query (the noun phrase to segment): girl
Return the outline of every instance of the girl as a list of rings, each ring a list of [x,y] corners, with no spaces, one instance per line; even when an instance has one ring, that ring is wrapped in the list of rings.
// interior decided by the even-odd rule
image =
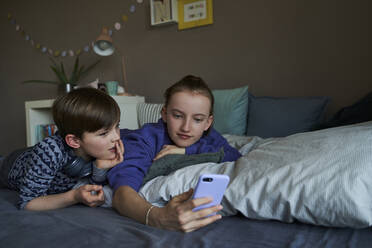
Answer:
[[[189,232],[218,220],[222,216],[216,215],[205,218],[206,216],[223,209],[220,205],[194,212],[191,210],[197,206],[210,202],[209,198],[189,199],[192,195],[192,190],[175,197],[163,208],[153,207],[137,193],[148,170],[154,160],[171,153],[194,154],[216,152],[223,148],[225,156],[223,161],[236,161],[241,155],[237,150],[231,147],[225,139],[211,127],[213,120],[213,96],[209,88],[201,78],[192,76],[187,76],[166,90],[165,95],[165,103],[161,113],[162,117],[158,122],[144,125],[140,130],[121,130],[121,139],[125,141],[125,160],[108,172],[108,180],[114,192],[113,206],[121,214],[132,218],[140,222],[165,229]]]

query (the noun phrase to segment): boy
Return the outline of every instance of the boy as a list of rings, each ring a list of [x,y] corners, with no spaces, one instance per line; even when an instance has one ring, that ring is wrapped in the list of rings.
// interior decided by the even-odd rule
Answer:
[[[99,206],[104,203],[104,194],[102,185],[106,180],[106,171],[123,161],[124,146],[120,139],[119,130],[120,110],[116,102],[108,94],[93,88],[80,88],[56,99],[52,108],[54,121],[58,129],[56,135],[48,137],[34,146],[29,148],[16,151],[12,153],[7,157],[0,159],[0,185],[19,191],[20,198],[19,208],[30,210],[48,210],[66,207],[78,203],[82,203],[91,207]],[[77,184],[81,178],[89,180],[89,184]]]

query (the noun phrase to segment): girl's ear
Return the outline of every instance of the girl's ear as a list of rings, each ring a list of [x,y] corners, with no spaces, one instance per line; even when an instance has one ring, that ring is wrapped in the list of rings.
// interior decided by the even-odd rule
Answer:
[[[69,146],[76,149],[80,147],[80,139],[75,136],[76,135],[71,134],[67,134],[65,137],[65,141],[67,144]]]
[[[205,131],[206,131],[210,128],[212,124],[214,119],[213,116],[214,115],[210,115],[207,120],[206,126],[204,130]]]
[[[167,123],[166,122],[166,108],[167,107],[163,106],[161,111],[161,115],[163,122]]]

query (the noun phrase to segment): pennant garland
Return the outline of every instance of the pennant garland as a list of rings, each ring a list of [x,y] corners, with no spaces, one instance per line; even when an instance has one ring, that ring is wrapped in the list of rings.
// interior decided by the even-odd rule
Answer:
[[[16,32],[20,32],[21,36],[33,47],[40,51],[41,53],[56,57],[64,57],[71,56],[69,57],[78,56],[83,53],[87,53],[93,50],[94,41],[88,42],[84,47],[76,49],[70,49],[62,50],[50,48],[48,45],[43,44],[43,42],[40,42],[33,39],[31,34],[24,30],[22,26],[16,22],[16,20],[12,14],[8,12],[8,19],[11,24],[15,25]],[[123,28],[123,24],[128,21],[128,15],[122,14],[120,22],[115,22],[112,29],[110,27],[108,35],[112,36],[114,31],[119,31]],[[133,3],[128,10],[132,13],[136,12],[136,7]],[[144,0],[137,0],[137,4],[142,4]]]

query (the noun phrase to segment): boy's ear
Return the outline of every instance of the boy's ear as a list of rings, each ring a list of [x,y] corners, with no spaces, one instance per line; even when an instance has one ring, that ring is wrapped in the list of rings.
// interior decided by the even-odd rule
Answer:
[[[161,115],[163,122],[167,123],[166,122],[166,108],[167,107],[163,106],[161,111]]]
[[[80,139],[75,136],[76,135],[71,134],[67,134],[65,137],[65,141],[67,144],[69,146],[76,149],[80,147]]]

